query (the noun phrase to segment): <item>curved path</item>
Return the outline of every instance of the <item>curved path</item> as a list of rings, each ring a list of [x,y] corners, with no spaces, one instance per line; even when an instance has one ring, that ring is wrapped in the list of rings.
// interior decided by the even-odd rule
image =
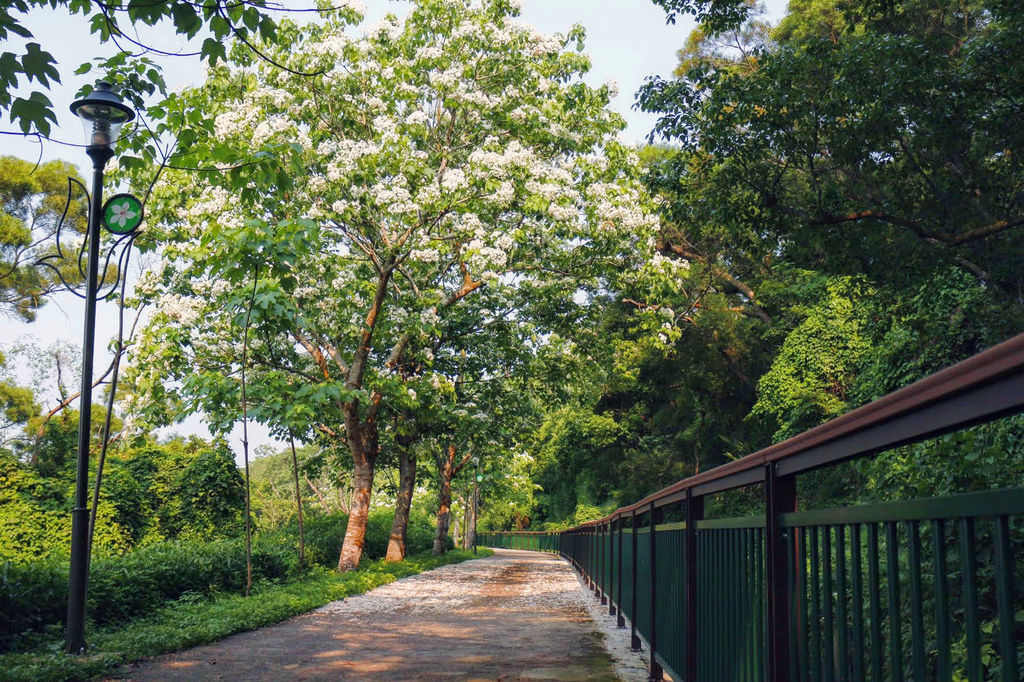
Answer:
[[[313,679],[394,680],[398,679],[525,680],[618,680],[588,610],[589,592],[582,587],[568,564],[555,556],[514,550],[495,550],[494,556],[435,569],[326,606],[276,625],[232,636],[219,642],[158,658],[124,671],[133,680],[238,679],[252,680]]]

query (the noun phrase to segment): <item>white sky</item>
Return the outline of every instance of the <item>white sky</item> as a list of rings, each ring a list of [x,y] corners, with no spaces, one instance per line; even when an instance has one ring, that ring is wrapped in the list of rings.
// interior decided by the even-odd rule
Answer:
[[[626,140],[641,143],[654,124],[655,117],[632,109],[634,94],[648,75],[670,75],[676,63],[675,51],[683,44],[694,24],[687,19],[666,26],[663,12],[649,0],[522,0],[522,19],[547,33],[564,32],[577,22],[585,27],[587,35],[585,49],[593,61],[589,81],[596,86],[611,79],[619,85],[619,95],[611,105],[627,120]],[[54,54],[64,83],[48,92],[59,120],[50,137],[79,145],[82,139],[81,126],[68,110],[78,88],[95,75],[75,76],[74,69],[92,56],[113,54],[113,46],[101,46],[88,32],[87,21],[80,16],[68,16],[66,11],[38,10],[24,22],[44,49]],[[0,347],[7,348],[17,341],[32,341],[44,347],[60,339],[81,346],[84,309],[80,300],[67,294],[53,298],[40,312],[36,322],[29,324],[7,319],[0,327]],[[86,179],[92,173],[83,149],[47,142],[42,147],[33,141],[0,135],[0,153],[34,161],[61,158],[77,163]],[[200,83],[204,71],[197,57],[153,57],[164,66],[164,75],[170,88]],[[96,368],[98,373],[108,365],[107,341],[116,331],[116,305],[100,303],[97,318]],[[142,31],[141,41],[169,52],[197,51],[199,42],[189,45],[165,26]],[[366,23],[372,23],[388,11],[402,17],[411,4],[404,0],[366,0]],[[198,416],[169,429],[167,433],[210,435]],[[249,430],[250,448],[274,442],[263,427],[252,423]],[[785,11],[785,0],[767,0],[770,19],[777,20]],[[306,0],[281,0],[280,6],[290,9],[307,8],[312,4]],[[232,433],[232,446],[241,454],[241,426]],[[22,380],[28,381],[28,368],[15,368]],[[0,120],[0,130],[15,130],[13,124]],[[69,387],[78,385],[78,379],[68,382]],[[52,402],[55,390],[45,397]]]

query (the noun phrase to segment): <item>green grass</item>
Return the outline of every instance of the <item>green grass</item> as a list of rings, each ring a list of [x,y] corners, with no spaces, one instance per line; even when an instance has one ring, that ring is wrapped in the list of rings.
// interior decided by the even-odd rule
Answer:
[[[320,568],[309,571],[302,580],[281,584],[263,584],[254,586],[254,599],[232,594],[186,595],[150,614],[120,625],[96,629],[86,634],[90,645],[90,655],[82,657],[68,656],[62,652],[63,641],[57,633],[51,634],[49,641],[40,641],[33,651],[0,655],[0,680],[76,680],[87,679],[108,673],[121,664],[215,641],[231,634],[273,624],[339,599],[364,592],[395,580],[441,566],[474,558],[471,551],[455,550],[438,557],[420,555],[407,558],[404,562],[364,561],[358,571],[340,574]],[[492,552],[481,547],[477,556],[489,556]]]

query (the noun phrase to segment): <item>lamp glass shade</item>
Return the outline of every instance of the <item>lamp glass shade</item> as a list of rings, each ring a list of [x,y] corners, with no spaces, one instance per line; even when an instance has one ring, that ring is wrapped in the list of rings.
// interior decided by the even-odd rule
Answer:
[[[122,102],[120,98],[113,92],[109,83],[101,82],[89,96],[74,102],[71,106],[71,110],[82,122],[87,144],[91,146],[108,146],[116,141],[124,123],[134,119],[134,111]]]

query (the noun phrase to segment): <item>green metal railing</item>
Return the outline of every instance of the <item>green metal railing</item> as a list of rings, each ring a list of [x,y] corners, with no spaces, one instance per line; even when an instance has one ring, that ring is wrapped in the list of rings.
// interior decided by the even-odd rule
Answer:
[[[623,628],[629,622],[634,649],[646,644],[652,653],[650,679],[659,679],[666,670],[674,679],[698,682],[771,680],[775,682],[920,681],[1018,682],[1024,661],[1024,584],[1019,573],[1024,560],[1024,488],[986,491],[946,497],[840,508],[797,511],[796,481],[799,474],[1024,411],[1024,339],[1023,335],[810,431],[726,465],[679,482],[605,518],[564,531],[480,533],[479,545],[559,553],[577,569]],[[764,488],[763,514],[746,518],[704,518],[706,496],[756,485]],[[670,511],[683,522],[664,523]]]

